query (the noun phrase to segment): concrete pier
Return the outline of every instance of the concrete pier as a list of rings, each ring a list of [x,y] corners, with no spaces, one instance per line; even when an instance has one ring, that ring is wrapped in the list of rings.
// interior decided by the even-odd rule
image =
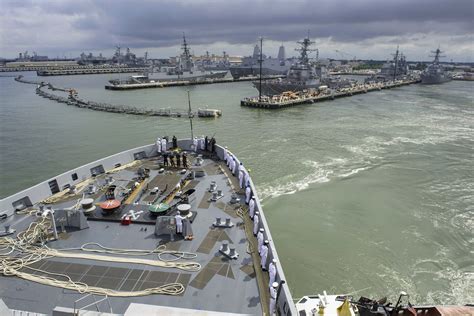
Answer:
[[[148,68],[144,67],[101,67],[97,68],[85,67],[80,68],[62,69],[54,69],[38,70],[37,73],[38,76],[52,76],[75,75],[80,75],[99,74],[122,73],[141,73],[145,72]]]
[[[320,92],[309,92],[305,93],[299,92],[285,94],[269,97],[264,95],[260,101],[258,97],[245,98],[241,102],[241,106],[269,109],[278,109],[303,104],[310,104],[318,102],[333,100],[337,98],[353,96],[354,95],[398,87],[421,82],[418,80],[405,80],[407,81],[398,80],[384,83],[361,84],[356,86],[333,91],[329,90]]]
[[[245,81],[249,81],[258,80],[258,76],[250,76],[236,79],[232,78],[207,78],[192,80],[183,80],[169,81],[171,80],[161,81],[157,80],[156,82],[136,83],[107,84],[104,89],[113,90],[128,90],[137,89],[156,88],[160,88],[182,86],[198,85],[220,83],[238,82]],[[261,79],[265,80],[281,78],[285,76],[275,75],[277,76],[266,76]]]

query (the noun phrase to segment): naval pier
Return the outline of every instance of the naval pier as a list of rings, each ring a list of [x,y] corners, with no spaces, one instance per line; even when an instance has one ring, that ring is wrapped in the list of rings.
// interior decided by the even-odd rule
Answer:
[[[354,95],[394,88],[413,84],[420,83],[420,79],[410,79],[408,80],[398,80],[386,82],[378,82],[374,83],[358,84],[350,87],[333,90],[331,89],[323,89],[325,90],[295,92],[291,91],[285,92],[279,95],[271,96],[254,97],[244,98],[241,102],[241,106],[266,109],[279,109],[304,104],[310,104],[318,102],[334,100],[335,98],[349,97]]]
[[[157,88],[161,88],[183,86],[200,85],[220,83],[226,83],[239,82],[259,80],[259,76],[246,76],[248,77],[232,78],[198,78],[192,79],[162,80],[157,79],[156,81],[152,80],[148,82],[136,83],[117,83],[115,84],[111,83],[106,85],[104,89],[111,90],[132,90],[136,89]],[[262,77],[262,80],[268,80],[282,78],[286,76],[280,75],[270,75],[268,76]]]

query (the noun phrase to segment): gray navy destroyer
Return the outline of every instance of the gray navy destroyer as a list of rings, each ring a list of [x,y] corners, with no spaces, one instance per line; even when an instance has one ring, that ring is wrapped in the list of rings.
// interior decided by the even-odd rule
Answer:
[[[209,71],[197,68],[193,60],[188,43],[184,34],[183,35],[182,52],[177,63],[176,67],[170,69],[165,73],[159,73],[147,72],[142,75],[134,75],[124,80],[116,79],[108,80],[111,85],[127,84],[146,83],[180,81],[203,81],[207,79],[215,79],[224,78],[228,72],[227,70]]]
[[[433,63],[428,66],[421,74],[421,82],[424,84],[439,84],[453,80],[452,77],[446,72],[444,68],[439,62],[442,53],[439,48],[433,52],[435,54]]]
[[[295,50],[300,51],[300,55],[296,63],[293,64],[289,69],[285,78],[271,80],[259,81],[254,81],[254,87],[258,89],[261,94],[269,96],[274,95],[278,95],[284,92],[292,91],[295,92],[310,89],[316,89],[321,86],[326,86],[330,88],[340,88],[351,84],[351,80],[342,79],[339,77],[328,75],[326,68],[318,63],[312,63],[308,55],[310,51],[318,51],[315,49],[311,49],[310,46],[315,43],[308,38],[298,42],[301,46]]]
[[[380,72],[372,76],[365,79],[365,83],[372,82],[385,82],[399,79],[403,79],[410,75],[409,68],[407,63],[406,58],[403,53],[401,53],[397,47],[396,51],[393,55],[393,59],[386,62],[382,65]]]

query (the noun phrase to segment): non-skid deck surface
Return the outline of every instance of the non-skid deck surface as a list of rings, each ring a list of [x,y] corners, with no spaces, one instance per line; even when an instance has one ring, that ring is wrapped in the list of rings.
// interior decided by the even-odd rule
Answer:
[[[228,241],[231,245],[233,242],[226,232],[225,229],[221,228],[214,228],[209,231],[197,250],[197,252],[207,254],[209,254],[214,247],[217,242],[219,242]]]
[[[205,266],[201,270],[193,280],[188,284],[191,286],[198,289],[204,289],[207,285],[211,279],[218,275],[231,279],[235,279],[234,273],[228,259],[218,256],[220,257],[215,257]]]
[[[152,271],[140,269],[132,269],[94,265],[61,262],[50,260],[43,260],[31,265],[32,268],[44,271],[42,272],[26,268],[21,271],[32,273],[41,276],[51,276],[47,272],[51,273],[68,275],[74,282],[81,282],[90,286],[94,286],[119,291],[138,291],[154,287],[159,287],[174,282],[182,283],[185,288],[188,284],[192,274],[186,273],[182,273],[159,271]]]
[[[206,191],[203,196],[198,206],[198,208],[204,209],[208,209],[211,203],[210,199],[212,195],[212,193]]]

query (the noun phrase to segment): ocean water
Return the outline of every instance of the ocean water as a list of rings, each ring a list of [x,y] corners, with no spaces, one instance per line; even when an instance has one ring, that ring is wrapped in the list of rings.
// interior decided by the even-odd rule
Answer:
[[[424,303],[463,304],[474,302],[474,87],[472,83],[456,81],[432,86],[415,85],[365,94],[323,103],[272,111],[239,107],[240,98],[258,94],[249,82],[129,91],[111,91],[103,89],[106,81],[119,75],[43,77],[58,86],[77,88],[80,96],[86,99],[151,108],[187,108],[186,89],[190,89],[193,107],[219,108],[223,111],[223,118],[208,120],[194,119],[195,135],[214,135],[219,143],[227,145],[250,169],[264,204],[264,209],[294,298],[323,291],[379,297],[387,295],[394,301],[400,290],[408,291],[413,302]],[[56,103],[35,95],[34,86],[16,82],[10,77],[0,77],[1,183],[0,196],[4,197],[72,168],[116,152],[152,142],[158,136],[190,137],[189,122],[183,118],[150,118],[90,111]],[[34,79],[34,73],[24,73],[25,77]]]

